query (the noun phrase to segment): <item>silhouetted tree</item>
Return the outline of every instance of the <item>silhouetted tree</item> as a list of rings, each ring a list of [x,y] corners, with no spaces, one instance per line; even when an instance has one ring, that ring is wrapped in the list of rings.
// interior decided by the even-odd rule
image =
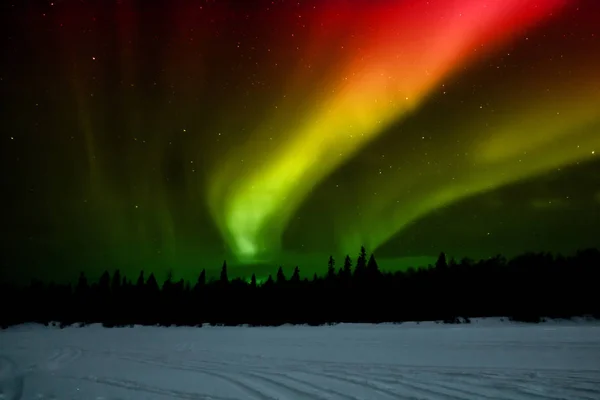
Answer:
[[[297,265],[294,269],[292,277],[290,278],[290,282],[295,284],[299,284],[300,282],[300,273],[299,268]]]
[[[76,287],[76,293],[83,295],[87,293],[89,289],[89,287],[87,279],[84,272],[81,272],[79,276],[78,283]]]
[[[352,274],[352,260],[350,256],[346,255],[344,262],[343,269],[343,278],[344,280],[348,280],[351,278]]]
[[[168,270],[165,281],[163,282],[162,289],[164,293],[169,294],[170,294],[173,284],[173,274],[172,270]],[[147,286],[149,286],[149,282],[147,282]]]
[[[371,254],[369,259],[367,263],[367,269],[369,276],[373,279],[379,277],[380,273],[380,271],[376,260],[374,254]]]
[[[358,257],[357,260],[356,267],[354,272],[354,276],[358,279],[360,279],[364,278],[366,272],[367,266],[367,257],[366,250],[364,246],[361,246],[360,252]]]
[[[98,283],[98,288],[100,292],[104,295],[107,295],[110,291],[110,284],[111,280],[110,279],[110,275],[108,271],[104,271],[104,272],[101,276]]]
[[[118,269],[113,273],[111,285],[111,290],[115,293],[119,292],[121,287],[121,275],[119,270]]]
[[[228,284],[229,282],[228,276],[227,267],[226,261],[224,261],[221,269],[220,278],[220,283],[223,284]]]
[[[196,285],[194,286],[194,290],[197,294],[198,293],[203,290],[206,285],[206,272],[203,268],[197,279]]]
[[[272,287],[274,285],[274,281],[271,274],[269,274],[267,280],[264,282],[263,287],[268,288]]]
[[[335,261],[333,257],[334,256],[330,256],[328,261],[327,278],[327,279],[331,281],[335,280]]]
[[[161,288],[152,272],[144,281],[144,271],[140,272],[136,285],[116,271],[111,275],[106,271],[92,284],[81,272],[74,290],[70,284],[43,283],[35,278],[27,287],[22,288],[0,283],[0,299],[6,304],[20,304],[18,316],[9,306],[7,313],[0,313],[0,327],[27,322],[49,323],[57,320],[61,327],[77,322],[88,323],[99,322],[108,327],[136,324],[155,325],[200,325],[205,323],[233,325],[248,323],[254,325],[277,325],[287,323],[306,323],[312,325],[340,322],[364,322],[440,320],[449,323],[468,323],[470,317],[505,316],[517,321],[540,322],[544,317],[561,318],[592,315],[600,318],[600,305],[597,287],[600,273],[600,250],[583,250],[572,256],[553,256],[546,253],[526,253],[508,260],[501,256],[490,257],[476,262],[468,259],[446,263],[446,256],[441,252],[435,265],[391,273],[379,271],[374,254],[367,261],[363,246],[357,261],[357,271],[352,278],[350,256],[332,282],[329,267],[325,278],[314,274],[312,281],[301,279],[298,265],[287,282],[281,266],[277,272],[277,284],[270,274],[264,285],[257,285],[255,274],[249,281],[238,278],[229,281],[225,262],[219,279],[206,282],[206,272],[202,271],[192,292],[186,280],[173,281],[171,273]],[[436,296],[440,301],[413,301]]]
[[[151,273],[149,276],[145,286],[149,294],[156,294],[160,291],[159,286],[154,274],[155,273]],[[170,273],[167,279],[166,283],[167,282],[171,283],[172,276]]]
[[[286,278],[281,265],[278,269],[276,277],[276,281],[277,285],[284,285],[286,282]]]
[[[449,262],[448,264],[449,268],[454,268],[458,265],[454,257],[452,257]]]
[[[142,270],[139,275],[136,284],[136,288],[141,290],[142,289],[143,289],[145,284],[144,271]]]
[[[448,267],[445,253],[441,252],[439,255],[437,260],[435,266],[437,269],[445,269]]]

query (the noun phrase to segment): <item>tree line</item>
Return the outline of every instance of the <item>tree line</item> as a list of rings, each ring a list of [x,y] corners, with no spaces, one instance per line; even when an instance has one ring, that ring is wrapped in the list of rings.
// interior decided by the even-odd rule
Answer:
[[[255,275],[248,279],[229,279],[225,261],[218,279],[207,281],[205,269],[201,271],[196,282],[175,281],[171,274],[160,285],[153,273],[146,276],[143,270],[134,283],[118,271],[105,272],[93,283],[82,272],[76,284],[46,284],[36,279],[24,288],[3,284],[0,290],[4,310],[0,317],[2,327],[29,322],[48,324],[54,322],[62,325],[100,323],[107,327],[141,325],[171,325],[200,326],[204,324],[267,326],[290,324],[373,323],[436,320],[454,323],[477,317],[499,316],[521,321],[537,322],[542,318],[567,318],[575,316],[600,317],[600,292],[599,287],[600,251],[596,249],[583,250],[572,256],[566,257],[542,253],[527,253],[508,260],[501,256],[475,261],[466,258],[459,261],[448,260],[442,252],[435,265],[393,272],[381,271],[373,254],[368,257],[363,246],[354,264],[350,256],[346,256],[341,266],[330,256],[325,276],[302,277],[299,267],[288,278],[280,267],[276,275],[259,284]]]

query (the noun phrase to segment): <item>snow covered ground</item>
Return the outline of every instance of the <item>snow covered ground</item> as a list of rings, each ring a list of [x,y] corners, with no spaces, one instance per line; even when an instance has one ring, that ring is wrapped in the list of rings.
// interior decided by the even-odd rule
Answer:
[[[18,391],[21,378],[23,385],[22,399],[137,399],[239,399],[248,400],[287,399],[452,399],[569,399],[600,399],[600,324],[593,322],[553,322],[537,325],[516,324],[494,320],[478,320],[469,325],[447,325],[432,323],[389,325],[341,325],[325,327],[232,328],[228,327],[174,328],[145,327],[106,329],[99,326],[61,329],[31,325],[16,327],[0,332],[0,376],[4,393],[0,399],[8,399],[8,391]]]

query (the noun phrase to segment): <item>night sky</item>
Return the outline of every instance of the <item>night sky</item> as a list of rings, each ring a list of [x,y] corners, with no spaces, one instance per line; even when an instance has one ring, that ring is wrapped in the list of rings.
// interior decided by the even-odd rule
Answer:
[[[190,278],[203,268],[218,270],[224,258],[237,274],[299,264],[303,275],[325,271],[328,254],[356,256],[361,244],[375,252],[384,270],[429,262],[441,251],[456,257],[482,258],[501,253],[509,257],[527,251],[571,252],[600,243],[600,0],[332,0],[162,1],[100,0],[2,1],[0,83],[2,94],[0,143],[2,199],[2,232],[1,271],[3,279],[65,279],[84,271],[91,275],[117,268],[135,278],[139,269]]]

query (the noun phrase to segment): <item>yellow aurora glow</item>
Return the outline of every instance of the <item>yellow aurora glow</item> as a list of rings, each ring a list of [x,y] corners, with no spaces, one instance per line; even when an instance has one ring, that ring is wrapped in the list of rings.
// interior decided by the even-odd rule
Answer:
[[[596,71],[600,64],[600,59],[591,60],[587,63],[581,62],[578,70],[572,71],[579,78],[569,86],[557,80],[552,84],[547,83],[542,91],[524,77],[524,82],[518,82],[527,94],[519,99],[510,98],[502,100],[494,99],[495,113],[480,117],[475,114],[459,126],[454,126],[452,138],[465,138],[464,142],[449,139],[443,146],[431,150],[427,156],[432,160],[448,160],[447,154],[454,154],[453,163],[434,168],[427,172],[421,170],[418,176],[405,173],[400,181],[395,177],[365,181],[364,193],[372,194],[358,197],[357,205],[361,211],[360,215],[350,219],[346,216],[335,216],[336,226],[344,234],[340,235],[342,251],[351,252],[362,244],[374,249],[386,242],[390,237],[416,220],[435,210],[472,195],[488,191],[559,168],[591,160],[597,156],[600,145],[600,84]],[[394,159],[394,150],[390,150],[389,158]],[[402,157],[412,157],[402,152]],[[377,190],[377,196],[372,195]]]
[[[278,250],[281,235],[291,216],[313,187],[393,123],[406,116],[419,105],[443,78],[481,53],[491,51],[517,31],[542,20],[562,5],[564,1],[527,2],[512,0],[484,4],[473,0],[449,2],[431,7],[426,2],[410,2],[392,6],[377,7],[357,13],[349,24],[361,22],[362,35],[356,44],[364,51],[340,69],[342,78],[326,89],[327,97],[314,100],[316,106],[306,112],[307,117],[295,126],[277,119],[268,125],[285,132],[286,139],[273,153],[254,163],[247,162],[238,168],[240,158],[251,158],[255,143],[224,160],[226,166],[213,175],[209,190],[209,207],[222,233],[240,260],[250,262]],[[369,240],[371,246],[378,244],[409,221],[429,210],[434,205],[443,204],[477,190],[469,183],[470,191],[448,188],[426,197],[423,203],[414,203],[415,210],[402,218],[395,217],[383,236]],[[255,138],[265,137],[265,132],[256,131]],[[350,242],[365,241],[361,238]]]

